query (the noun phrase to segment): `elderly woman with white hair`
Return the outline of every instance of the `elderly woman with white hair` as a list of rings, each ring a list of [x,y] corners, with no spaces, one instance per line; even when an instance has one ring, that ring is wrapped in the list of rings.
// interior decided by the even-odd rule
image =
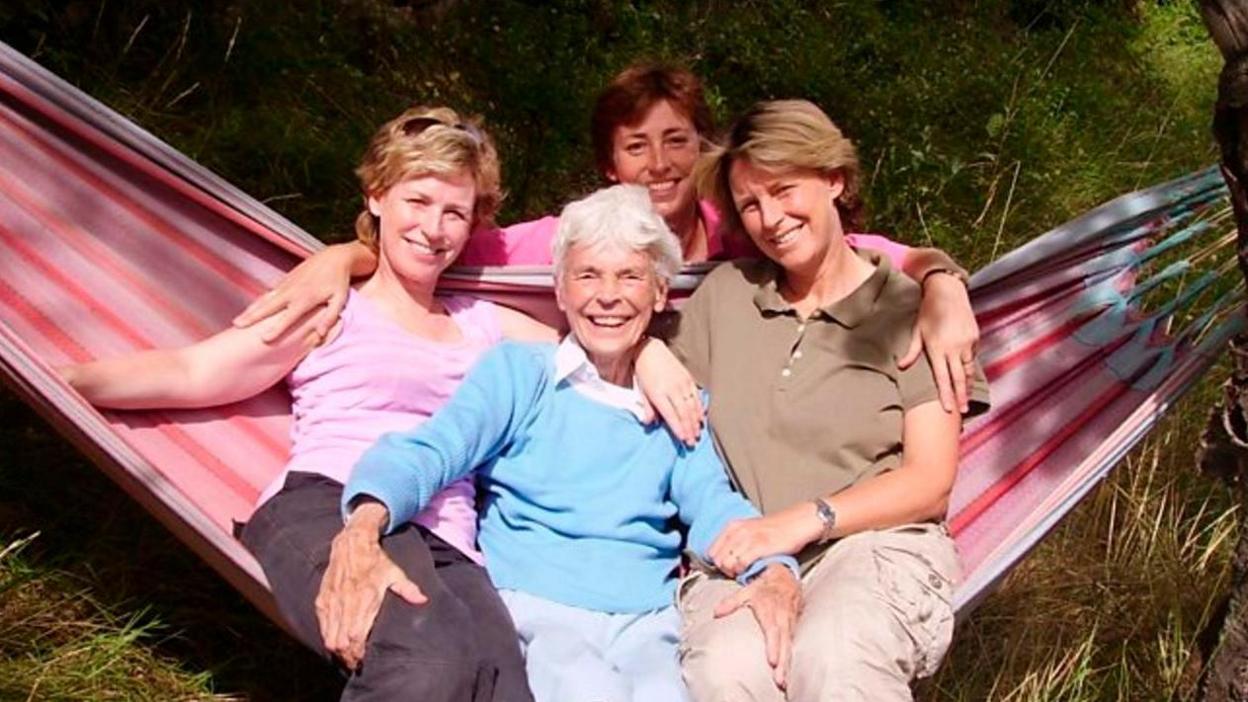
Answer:
[[[342,496],[349,528],[384,534],[420,510],[443,487],[475,470],[485,490],[479,539],[489,572],[515,623],[534,695],[539,700],[687,700],[676,656],[681,622],[672,602],[683,539],[672,518],[688,526],[688,547],[710,562],[709,546],[731,520],[755,516],[757,511],[731,488],[712,442],[704,438],[690,449],[663,425],[643,423],[632,365],[653,314],[664,309],[669,281],[680,266],[680,246],[640,186],[614,186],[565,207],[554,244],[557,297],[572,330],[560,344],[502,343],[482,358],[447,404],[432,418],[413,431],[385,435],[358,462]],[[792,577],[795,560],[763,556],[743,570],[742,579],[767,569],[770,577]]]

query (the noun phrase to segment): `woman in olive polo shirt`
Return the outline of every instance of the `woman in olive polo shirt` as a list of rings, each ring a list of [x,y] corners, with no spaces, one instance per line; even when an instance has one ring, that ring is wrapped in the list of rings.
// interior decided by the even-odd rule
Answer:
[[[919,303],[919,287],[893,269],[885,257],[848,247],[845,228],[858,225],[858,166],[854,147],[820,109],[805,100],[759,103],[734,124],[727,144],[708,153],[698,165],[699,183],[737,231],[744,230],[767,259],[720,265],[684,306],[673,348],[711,395],[710,420],[737,485],[766,516],[731,525],[712,547],[715,560],[743,567],[762,554],[781,552],[797,555],[804,567],[801,582],[779,572],[760,577],[744,588],[724,576],[695,570],[681,585],[684,674],[695,699],[910,700],[910,681],[935,671],[950,641],[954,619],[949,599],[960,572],[954,545],[943,524],[957,463],[961,415],[942,410],[929,366],[898,368]],[[987,385],[969,353],[960,360],[976,380],[970,392],[972,414],[987,408]]]

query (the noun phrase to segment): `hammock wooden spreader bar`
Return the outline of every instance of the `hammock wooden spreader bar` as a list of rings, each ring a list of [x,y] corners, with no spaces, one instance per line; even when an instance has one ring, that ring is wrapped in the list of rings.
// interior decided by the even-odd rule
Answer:
[[[56,365],[147,348],[185,344],[224,327],[238,310],[319,243],[286,220],[12,50],[0,44],[0,367],[6,382],[145,507],[271,617],[274,612],[265,581],[254,561],[231,536],[234,522],[246,519],[259,492],[281,469],[288,447],[289,399],[281,387],[234,405],[195,411],[101,412],[84,403],[54,372]],[[1225,294],[1220,278],[1181,286],[1194,268],[1174,258],[1178,245],[1218,237],[1213,217],[1226,198],[1215,173],[1208,171],[1117,199],[1003,257],[973,277],[973,295],[983,331],[983,360],[992,385],[993,411],[967,426],[949,519],[968,573],[956,599],[963,613],[1078,501],[1209,365],[1226,337],[1240,327],[1239,296]],[[462,269],[444,278],[444,287],[548,307],[552,296],[549,269]],[[1150,285],[1155,291],[1176,287],[1175,304],[1148,312],[1140,307]],[[676,285],[691,290],[707,268],[687,268]],[[1215,313],[1190,312],[1213,297]]]

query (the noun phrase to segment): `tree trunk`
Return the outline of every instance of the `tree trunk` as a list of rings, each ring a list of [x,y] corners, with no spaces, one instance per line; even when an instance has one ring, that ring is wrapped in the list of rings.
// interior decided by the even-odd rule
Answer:
[[[1248,195],[1244,187],[1248,182],[1248,0],[1200,0],[1200,8],[1206,25],[1225,62],[1220,77],[1212,129],[1221,151],[1221,170],[1229,188],[1237,230],[1237,258],[1241,273],[1248,279]],[[1248,521],[1242,515],[1232,565],[1232,588],[1221,616],[1211,622],[1207,639],[1215,642],[1200,683],[1199,697],[1206,702],[1248,701]],[[1245,483],[1248,478],[1248,338],[1242,337],[1231,343],[1234,369],[1224,388],[1223,403],[1211,412],[1203,443],[1200,469],[1224,479],[1237,490],[1241,505],[1248,506]]]

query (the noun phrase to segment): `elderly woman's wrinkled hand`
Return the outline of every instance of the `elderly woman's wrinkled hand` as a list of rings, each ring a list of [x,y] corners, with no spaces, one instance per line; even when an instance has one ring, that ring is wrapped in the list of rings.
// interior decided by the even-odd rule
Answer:
[[[695,446],[700,436],[705,412],[697,382],[665,344],[651,337],[643,342],[638,353],[635,371],[638,384],[644,398],[650,404],[651,422],[655,411],[660,415],[676,437],[690,447]]]
[[[802,605],[802,594],[800,582],[788,567],[780,564],[773,564],[747,585],[723,600],[716,606],[714,614],[717,618],[727,616],[743,607],[749,607],[763,632],[768,663],[773,668],[773,680],[781,690],[787,687],[787,676],[792,654],[792,640],[796,624]]]
[[[969,390],[974,380],[976,351],[980,334],[966,286],[959,278],[950,275],[938,274],[928,276],[923,285],[923,295],[910,344],[906,354],[898,361],[899,367],[906,368],[918,360],[920,353],[925,353],[930,361],[938,388],[941,405],[948,413],[957,409],[964,413],[969,410]]]
[[[810,503],[804,503],[768,516],[731,521],[720,533],[708,549],[708,555],[713,563],[728,576],[735,577],[760,558],[784,554],[795,555],[821,535],[821,526]]]
[[[356,670],[362,661],[368,637],[387,592],[393,592],[410,604],[417,605],[427,603],[425,595],[382,550],[378,536],[380,522],[365,517],[359,519],[354,518],[333,540],[329,562],[315,601],[315,609],[324,645],[331,654],[340,658],[348,669]]]

